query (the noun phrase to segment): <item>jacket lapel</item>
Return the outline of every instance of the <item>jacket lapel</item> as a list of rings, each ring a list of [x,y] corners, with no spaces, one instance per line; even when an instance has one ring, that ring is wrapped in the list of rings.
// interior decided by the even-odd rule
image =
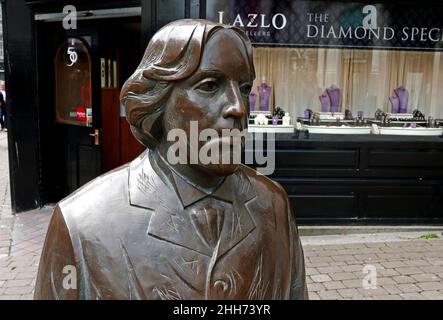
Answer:
[[[221,257],[229,251],[231,250],[251,233],[256,227],[256,225],[252,217],[251,205],[255,202],[256,193],[248,177],[240,170],[228,177],[227,181],[214,193],[214,197],[232,203],[233,209],[231,212],[225,214],[225,221],[220,238],[220,247],[216,257]]]
[[[210,257],[212,253],[211,249],[200,239],[191,220],[186,211],[183,207],[180,199],[172,186],[167,186],[153,169],[150,162],[149,155],[149,150],[131,163],[129,171],[129,197],[130,205],[148,209],[153,211],[147,230],[148,235],[171,244],[183,247],[196,252]]]
[[[232,204],[232,210],[224,211],[222,219],[212,216],[208,217],[207,231],[197,216],[202,213],[195,210],[185,210],[182,201],[174,188],[165,184],[152,167],[149,155],[149,151],[147,151],[131,163],[129,171],[129,197],[130,205],[148,209],[153,211],[147,230],[148,235],[172,244],[186,248],[212,258],[214,246],[212,242],[207,240],[214,234],[221,232],[219,236],[220,240],[217,256],[222,256],[238,244],[250,233],[256,228],[252,215],[251,207],[255,201],[256,193],[249,179],[241,170],[227,177],[224,183],[213,193],[212,197]],[[215,225],[216,231],[210,229]],[[221,223],[223,228],[217,228]],[[199,198],[204,198],[200,194]]]

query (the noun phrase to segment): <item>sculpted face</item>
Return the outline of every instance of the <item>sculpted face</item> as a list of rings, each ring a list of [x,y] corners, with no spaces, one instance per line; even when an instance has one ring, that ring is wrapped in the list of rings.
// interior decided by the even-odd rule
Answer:
[[[230,144],[225,150],[233,151],[232,139],[222,137],[222,129],[236,129],[243,130],[246,126],[248,114],[247,105],[247,99],[251,89],[253,80],[253,72],[250,67],[247,54],[243,44],[239,37],[231,30],[218,30],[209,40],[204,47],[199,67],[192,76],[176,83],[166,106],[163,120],[164,138],[171,129],[180,128],[188,134],[188,148],[190,140],[190,127],[191,121],[198,121],[198,132],[207,129],[215,129],[221,139],[212,139],[208,142],[198,142],[198,150],[206,144],[218,144],[222,153],[222,144]],[[231,164],[203,164],[199,162],[196,166],[205,172],[218,175],[227,175],[233,173],[238,165],[230,163]]]

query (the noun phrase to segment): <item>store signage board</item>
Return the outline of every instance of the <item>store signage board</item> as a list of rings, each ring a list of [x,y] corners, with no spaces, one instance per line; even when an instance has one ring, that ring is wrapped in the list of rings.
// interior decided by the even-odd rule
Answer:
[[[305,1],[276,0],[207,0],[207,19],[240,27],[245,29],[254,45],[328,47],[373,48],[394,49],[431,50],[443,51],[443,25],[440,20],[443,15],[443,7],[429,5],[405,4],[368,4],[352,2]]]

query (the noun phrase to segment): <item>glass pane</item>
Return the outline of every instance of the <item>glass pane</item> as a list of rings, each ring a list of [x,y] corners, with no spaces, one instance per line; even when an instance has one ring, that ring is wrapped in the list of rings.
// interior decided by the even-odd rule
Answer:
[[[88,126],[92,126],[91,73],[91,60],[88,48],[82,40],[77,38],[69,38],[58,49],[55,60],[56,84],[56,121],[60,123],[64,123],[76,125]]]
[[[409,93],[407,108],[408,114],[417,109],[427,116],[431,116],[435,118],[443,118],[443,91],[441,85],[443,78],[443,54],[439,52],[395,50],[375,50],[312,48],[295,48],[255,47],[254,52],[254,60],[257,76],[253,88],[254,93],[262,81],[266,81],[273,89],[270,103],[272,107],[280,107],[291,113],[292,117],[303,116],[305,109],[309,108],[315,111],[321,111],[321,103],[319,97],[327,87],[334,85],[340,88],[340,108],[343,113],[347,108],[355,116],[358,111],[362,111],[365,117],[373,117],[376,110],[380,109],[386,112],[391,112],[390,96],[394,95],[394,89],[403,86]]]

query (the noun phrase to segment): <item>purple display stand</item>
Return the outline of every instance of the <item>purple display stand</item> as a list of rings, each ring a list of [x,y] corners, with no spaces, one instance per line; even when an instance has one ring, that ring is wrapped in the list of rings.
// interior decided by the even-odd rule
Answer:
[[[339,112],[339,108],[340,102],[341,91],[337,86],[333,85],[326,89],[326,91],[330,100],[330,112]]]
[[[328,95],[325,93],[323,93],[323,94],[319,96],[319,98],[321,105],[321,112],[327,112],[328,110]]]
[[[261,111],[269,111],[269,103],[271,91],[272,87],[266,84],[267,83],[262,83],[261,85],[257,87],[257,90],[259,94],[259,98],[260,108]]]
[[[394,114],[399,112],[399,98],[396,96],[391,96],[390,95],[389,100],[391,104],[391,113],[395,113]]]
[[[273,116],[272,119],[272,125],[278,125],[278,118],[279,120],[278,116]]]
[[[255,111],[255,107],[257,96],[257,94],[253,92],[251,92],[249,96],[249,100],[250,108],[251,111]]]
[[[407,89],[403,86],[400,86],[396,89],[394,89],[395,94],[398,96],[399,100],[399,113],[407,113],[408,107],[408,102],[409,94]]]
[[[312,114],[312,110],[310,109],[306,109],[304,112],[304,118],[306,119],[310,119]]]

